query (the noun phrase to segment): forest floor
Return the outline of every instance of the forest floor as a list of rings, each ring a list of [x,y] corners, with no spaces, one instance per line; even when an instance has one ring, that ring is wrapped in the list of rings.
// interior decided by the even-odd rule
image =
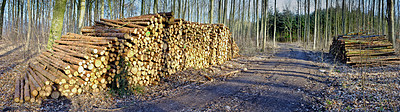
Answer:
[[[50,99],[44,101],[41,105],[19,104],[11,103],[14,87],[13,82],[18,73],[23,70],[23,61],[12,61],[12,59],[17,60],[16,56],[22,54],[11,50],[20,49],[18,45],[8,48],[7,45],[0,44],[0,66],[1,100],[0,109],[5,110],[34,110],[51,111],[86,110],[109,111],[305,111],[328,110],[339,110],[347,109],[358,110],[363,107],[367,107],[364,103],[356,103],[361,100],[365,102],[371,100],[360,98],[359,92],[365,92],[365,89],[360,90],[360,71],[364,69],[355,69],[343,64],[336,65],[333,60],[328,54],[321,52],[316,52],[303,49],[297,44],[279,43],[277,49],[260,54],[248,56],[244,56],[228,61],[221,65],[199,70],[189,69],[163,79],[160,85],[148,87],[137,87],[135,91],[130,95],[116,95],[115,93],[103,92],[80,95],[70,98]],[[394,110],[398,108],[399,96],[398,92],[399,84],[399,74],[394,72],[400,70],[398,66],[391,67],[381,67],[373,69],[371,73],[389,74],[393,87],[378,81],[384,80],[370,81],[370,85],[362,86],[363,88],[372,87],[374,84],[383,86],[382,89],[392,88],[393,91],[381,93],[371,93],[371,94],[384,96],[378,101],[368,103],[377,104],[369,110]],[[386,107],[379,103],[384,101],[389,102]],[[7,46],[7,50],[2,48]]]

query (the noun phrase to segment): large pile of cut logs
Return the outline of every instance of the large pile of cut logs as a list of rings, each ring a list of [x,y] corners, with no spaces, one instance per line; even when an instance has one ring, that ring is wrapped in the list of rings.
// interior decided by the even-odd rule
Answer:
[[[342,36],[335,37],[332,44],[330,48],[330,54],[334,55],[336,59],[353,66],[353,67],[372,66],[379,66],[396,64],[400,64],[400,58],[396,54],[391,42],[388,41],[384,35],[340,35]]]
[[[83,27],[81,30],[82,35],[71,33],[62,36],[60,40],[56,40],[52,49],[42,53],[31,62],[22,78],[17,80],[15,88],[15,102],[41,102],[41,99],[50,98],[57,98],[61,96],[69,97],[73,95],[108,90],[111,88],[120,88],[122,84],[131,89],[137,86],[157,85],[162,78],[188,68],[203,68],[218,64],[238,56],[238,47],[230,35],[229,29],[222,24],[205,24],[186,21],[182,19],[173,19],[173,12],[165,13],[151,14],[114,20],[102,19],[96,21],[94,26]]]

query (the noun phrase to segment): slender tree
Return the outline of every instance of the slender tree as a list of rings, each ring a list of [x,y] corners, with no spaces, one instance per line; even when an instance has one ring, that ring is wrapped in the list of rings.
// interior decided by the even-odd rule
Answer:
[[[227,14],[228,16],[227,11],[228,7],[227,9],[228,5],[228,0],[225,0],[224,2],[224,6],[223,19],[223,23],[226,24],[227,24]]]
[[[4,13],[6,2],[8,0],[3,0],[2,5],[1,3],[1,7],[0,11],[1,9],[0,16],[0,40],[2,40],[2,35],[3,23]]]
[[[156,13],[158,12],[158,0],[154,0],[154,4],[153,9],[154,7],[153,12]]]
[[[67,0],[56,0],[55,5],[53,11],[52,22],[50,30],[50,33],[47,45],[47,49],[51,49],[54,42],[54,40],[58,40],[60,39],[63,25],[64,15],[66,4]]]
[[[392,0],[387,0],[388,18],[387,23],[388,21],[388,36],[389,40],[393,43],[393,46],[396,46],[396,42],[394,34],[395,33],[394,30],[394,15],[395,17],[394,12],[394,1]]]
[[[259,4],[259,0],[255,0],[255,5],[254,3],[255,11],[255,16],[254,16],[256,24],[255,27],[256,25],[256,33],[255,31],[256,35],[257,43],[257,48],[259,48],[259,16],[258,18],[259,14],[259,9],[258,8]],[[262,50],[263,52],[264,48],[262,48]],[[264,47],[263,45],[262,47]]]
[[[222,8],[223,4],[223,0],[219,0],[218,3],[219,1],[218,6],[218,23],[222,23],[223,19],[222,17],[223,11],[222,13],[223,9],[222,10],[223,6]]]
[[[345,32],[345,0],[342,0],[342,33],[344,36]]]
[[[326,0],[326,4],[325,8],[326,6],[325,20],[325,37],[324,41],[325,39],[324,43],[324,47],[326,47],[328,42],[327,43],[328,39],[328,24],[329,18],[328,20],[329,12],[329,7],[328,9],[329,4],[329,0]]]
[[[210,0],[210,4],[209,17],[209,22],[210,24],[213,23],[213,19],[214,5],[214,0]]]
[[[145,0],[141,0],[141,15],[144,15],[145,13]]]
[[[314,19],[314,32],[313,47],[314,51],[316,48],[316,41],[318,37],[317,36],[317,31],[318,33],[317,28],[317,23],[318,25],[317,21],[318,9],[317,11],[318,4],[318,0],[314,0],[315,4],[315,8]]]
[[[85,12],[85,8],[86,4],[85,6],[86,1],[84,0],[80,0],[80,10],[79,15],[78,28],[80,31],[81,27],[82,29],[83,23]]]
[[[31,37],[31,32],[32,22],[31,24],[32,20],[31,22],[32,18],[32,13],[31,4],[31,0],[27,0],[27,4],[28,16],[29,16],[27,20],[28,20],[28,25],[27,36],[25,47],[25,51],[27,51],[30,43]],[[5,3],[4,1],[3,3]]]
[[[275,49],[276,46],[276,20],[277,16],[276,5],[276,0],[275,0],[274,5],[274,26],[273,39],[273,45]]]

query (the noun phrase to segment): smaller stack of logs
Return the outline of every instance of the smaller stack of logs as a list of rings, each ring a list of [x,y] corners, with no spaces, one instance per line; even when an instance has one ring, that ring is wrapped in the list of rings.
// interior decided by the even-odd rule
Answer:
[[[57,98],[61,96],[69,97],[74,95],[92,92],[106,91],[112,88],[128,88],[132,89],[139,86],[157,85],[161,79],[167,76],[186,69],[191,68],[199,69],[222,63],[233,58],[238,56],[239,49],[232,38],[228,28],[222,24],[206,24],[186,21],[182,19],[175,19],[172,12],[152,14],[113,20],[103,19],[95,22],[95,26],[88,26],[81,29],[82,35],[71,33],[61,36],[60,40],[56,40],[52,50],[48,50],[43,52],[28,64],[27,70],[22,79],[18,79],[15,89],[15,102],[41,102],[40,99],[51,98]]]
[[[340,35],[342,36],[335,37],[331,46],[330,47],[330,53],[338,60],[342,62],[350,65],[354,67],[373,66],[380,66],[387,65],[400,64],[400,58],[397,56],[391,42],[387,40],[387,38],[383,35]]]

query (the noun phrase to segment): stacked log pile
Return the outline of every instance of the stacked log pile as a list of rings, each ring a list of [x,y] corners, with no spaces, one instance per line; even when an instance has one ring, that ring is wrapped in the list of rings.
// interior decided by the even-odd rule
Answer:
[[[40,99],[51,98],[58,98],[60,95],[68,97],[73,95],[108,90],[112,88],[126,87],[132,89],[137,86],[157,85],[162,78],[188,68],[194,68],[199,69],[222,63],[239,55],[237,46],[230,35],[229,29],[222,24],[206,24],[191,22],[173,18],[173,13],[165,13],[151,14],[133,17],[114,20],[102,19],[96,21],[94,26],[83,27],[81,30],[82,35],[71,33],[62,36],[60,40],[56,40],[52,50],[45,51],[29,63],[26,74],[20,79],[18,79],[15,88],[15,102],[21,102],[25,101],[36,102],[40,102]]]
[[[395,51],[391,43],[387,40],[385,36],[381,35],[343,35],[334,38],[333,42],[330,49],[330,53],[334,55],[337,59],[354,67],[369,66],[379,66],[396,64],[400,64],[400,57],[396,56]]]

